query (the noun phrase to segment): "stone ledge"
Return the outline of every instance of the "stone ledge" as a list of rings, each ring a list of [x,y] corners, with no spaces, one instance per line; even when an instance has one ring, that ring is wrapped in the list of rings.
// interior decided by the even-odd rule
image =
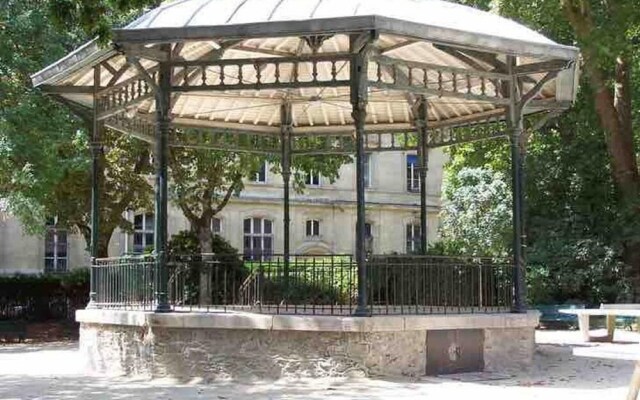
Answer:
[[[471,329],[488,329],[537,327],[539,315],[539,311],[531,311],[525,314],[464,314],[356,317],[292,315],[271,315],[239,312],[177,313],[156,314],[151,312],[90,309],[76,311],[76,321],[82,323],[127,326],[142,326],[172,328],[235,329],[287,331],[349,332],[395,332],[425,330]]]

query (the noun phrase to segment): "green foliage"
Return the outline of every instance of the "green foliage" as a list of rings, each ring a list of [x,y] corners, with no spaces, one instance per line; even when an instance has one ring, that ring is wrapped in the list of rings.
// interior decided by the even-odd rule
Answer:
[[[84,307],[89,297],[89,269],[77,269],[67,274],[55,275],[51,274],[39,275],[26,275],[0,276],[0,320],[5,319],[26,318],[32,320],[65,319],[73,319],[75,310]]]
[[[519,21],[561,43],[580,46],[584,55],[586,76],[581,80],[578,102],[573,108],[539,132],[533,132],[527,144],[526,173],[526,221],[529,297],[531,303],[561,303],[571,299],[591,303],[624,300],[629,290],[626,272],[622,266],[622,258],[626,243],[636,239],[640,228],[637,212],[621,202],[612,175],[612,155],[605,139],[608,135],[603,130],[594,104],[593,77],[599,73],[611,88],[618,56],[627,57],[635,73],[640,65],[639,51],[640,11],[635,0],[608,2],[585,0],[469,0],[459,2],[478,6]],[[508,141],[498,140],[459,146],[451,149],[447,177],[455,176],[467,168],[479,168],[490,173],[510,177],[510,150]],[[461,251],[461,243],[472,242],[480,247],[484,244],[474,233],[478,230],[462,217],[460,224],[436,250]],[[452,186],[445,193],[446,200],[467,194],[478,186],[475,182],[466,182],[462,185]],[[632,98],[640,97],[640,78],[634,73],[631,78]],[[511,181],[506,180],[507,189],[503,202],[509,205]],[[640,123],[636,105],[632,113],[633,124]],[[503,239],[505,248],[511,247],[508,236]],[[503,229],[494,226],[489,229],[495,233]]]
[[[627,214],[617,199],[606,146],[590,97],[589,88],[585,86],[575,107],[540,131],[532,134],[528,143],[525,169],[527,254],[528,260],[529,298],[531,303],[562,303],[568,300],[577,300],[595,304],[624,300],[628,289],[621,258],[623,241],[639,229],[636,221]],[[499,255],[496,248],[508,253],[511,245],[511,180],[509,142],[505,140],[494,140],[458,146],[450,149],[450,161],[446,168],[443,215],[443,242],[436,245],[434,250],[451,254],[462,254],[470,246],[480,254]],[[473,171],[486,179],[456,179],[459,175]],[[482,208],[487,198],[492,199],[495,205]],[[452,201],[459,206],[451,209]]]
[[[529,254],[527,274],[529,297],[533,304],[560,304],[575,301],[596,305],[602,303],[610,303],[624,301],[629,290],[628,283],[624,276],[624,268],[618,254],[610,245],[591,239],[581,240],[560,238],[555,235],[535,242],[535,246]]]
[[[201,304],[205,301],[200,290],[205,284],[209,289],[207,304],[225,304],[228,300],[227,295],[239,287],[249,274],[249,270],[245,268],[237,250],[224,239],[218,235],[212,235],[212,255],[202,255],[199,238],[194,231],[180,231],[173,236],[168,244],[167,252],[169,261],[168,265],[171,275],[183,283],[181,297],[182,301],[186,304]]]
[[[185,230],[172,235],[167,248],[169,257],[174,256],[201,254],[201,250],[197,235],[193,231]],[[227,257],[235,263],[236,261],[241,264],[239,257],[238,250],[234,248],[231,244],[222,237],[218,235],[212,235],[213,251],[212,253],[220,256],[221,257]]]
[[[234,195],[239,195],[244,188],[243,179],[252,179],[263,164],[268,160],[272,172],[281,173],[281,158],[274,155],[261,155],[229,151],[203,149],[202,146],[211,145],[220,145],[220,139],[197,134],[197,130],[175,130],[176,139],[190,146],[170,148],[170,164],[172,183],[170,187],[172,201],[178,206],[189,221],[192,229],[200,238],[200,246],[205,253],[210,251],[207,239],[211,234],[211,221],[214,216],[222,211]],[[351,161],[350,157],[339,156],[317,157],[309,156],[292,158],[293,189],[300,191],[304,190],[305,173],[313,171],[319,173],[333,182],[337,178],[341,165]],[[231,137],[229,144],[233,144]]]
[[[443,245],[458,254],[477,256],[505,256],[508,252],[508,243],[511,227],[510,220],[511,210],[509,186],[503,173],[486,168],[471,168],[465,167],[454,173],[450,170],[443,188],[444,199],[441,216],[441,234]]]
[[[283,302],[291,304],[309,304],[320,305],[353,304],[357,301],[357,270],[350,257],[326,256],[328,257],[292,258],[289,265],[289,280],[287,286],[284,273],[284,265],[282,260],[272,262],[268,261],[246,262],[244,266],[260,276],[262,300],[267,304],[279,304]]]
[[[0,30],[0,197],[8,200],[9,210],[20,218],[29,231],[36,231],[44,228],[44,220],[49,211],[49,207],[58,184],[67,178],[81,175],[87,164],[86,138],[79,131],[83,127],[63,106],[42,95],[31,87],[29,75],[35,71],[63,56],[79,42],[72,29],[64,34],[56,32],[51,26],[48,16],[38,7],[38,1],[16,1],[10,0],[0,4],[0,21],[5,21]]]
[[[0,21],[4,21],[0,29],[0,198],[6,199],[10,212],[18,217],[28,233],[43,233],[46,218],[56,215],[59,226],[82,233],[88,241],[90,234],[90,162],[89,139],[86,122],[72,114],[66,106],[32,88],[30,74],[57,60],[85,41],[84,35],[72,26],[62,31],[55,30],[47,11],[47,1],[18,1],[10,0],[0,4]],[[150,171],[148,145],[108,129],[103,136],[104,153],[101,158],[104,179],[101,189],[100,225],[101,231],[100,253],[104,257],[113,230],[119,226],[127,229],[130,225],[121,217],[127,208],[144,208],[150,204],[151,188],[142,174]]]
[[[115,26],[117,27],[122,26],[127,22],[140,15],[147,10],[158,6],[163,2],[160,0],[50,0],[48,3],[48,10],[51,14],[58,27],[63,29],[68,26],[79,26],[88,37],[98,37],[102,43],[107,43],[111,36],[111,29]]]

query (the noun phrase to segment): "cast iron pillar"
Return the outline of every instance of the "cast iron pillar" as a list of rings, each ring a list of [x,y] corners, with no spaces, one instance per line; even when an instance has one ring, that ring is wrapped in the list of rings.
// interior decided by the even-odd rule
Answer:
[[[420,180],[420,234],[421,254],[426,255],[428,246],[427,229],[427,183],[428,161],[429,152],[428,145],[428,106],[426,97],[420,96],[417,102],[415,124],[418,135],[418,147],[419,165],[418,169]]]
[[[368,100],[367,69],[368,69],[367,42],[361,43],[362,35],[352,35],[350,39],[350,49],[354,55],[350,64],[350,99],[352,106],[352,116],[355,125],[356,139],[356,176],[357,210],[356,235],[356,258],[358,277],[358,292],[357,307],[354,316],[365,316],[369,315],[367,303],[367,273],[365,225],[365,148],[364,144],[365,136],[366,109]]]
[[[99,244],[99,218],[100,176],[100,158],[102,151],[101,139],[103,126],[101,121],[98,118],[98,91],[100,90],[101,74],[101,66],[97,65],[94,69],[93,102],[93,112],[91,150],[92,158],[92,174],[91,182],[92,186],[91,197],[91,235],[90,252],[91,260],[90,283],[89,303],[86,308],[94,308],[97,298],[97,279],[96,260],[99,256],[98,252]]]
[[[156,257],[156,271],[155,290],[156,312],[167,312],[171,310],[168,301],[168,277],[166,247],[168,235],[167,221],[168,213],[168,198],[167,194],[168,176],[168,138],[170,126],[171,76],[171,66],[166,63],[160,63],[159,67],[158,82],[156,97],[156,131],[155,154],[156,183],[155,188],[155,235],[154,246]]]
[[[283,224],[284,240],[283,244],[284,256],[284,271],[285,300],[288,296],[288,290],[290,255],[290,187],[291,165],[291,138],[293,122],[292,119],[292,107],[290,101],[285,101],[281,106],[280,114],[281,124],[281,155],[282,171],[284,194],[284,213]]]
[[[523,186],[524,178],[523,158],[524,146],[522,142],[523,126],[523,111],[521,101],[521,89],[518,84],[518,78],[514,71],[516,64],[516,58],[508,55],[507,61],[509,72],[512,78],[509,87],[509,110],[507,121],[507,126],[510,131],[512,177],[512,198],[513,206],[512,210],[513,222],[513,257],[514,261],[513,276],[513,290],[514,296],[513,311],[519,313],[527,312],[526,297],[526,283],[525,279],[526,269],[523,246],[524,238],[524,215],[523,211],[524,203],[524,190]]]

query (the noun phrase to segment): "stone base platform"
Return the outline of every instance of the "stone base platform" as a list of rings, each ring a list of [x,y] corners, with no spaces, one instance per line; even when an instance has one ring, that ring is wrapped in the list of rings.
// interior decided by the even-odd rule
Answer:
[[[145,312],[88,309],[77,311],[76,318],[80,325],[80,349],[91,371],[111,375],[216,379],[237,378],[278,378],[286,376],[346,376],[350,375],[407,376],[479,370],[500,371],[523,368],[531,363],[534,350],[534,331],[539,315],[536,311],[525,314],[470,314],[415,316],[385,316],[363,317],[270,315],[235,312],[205,313],[177,313],[157,314]]]

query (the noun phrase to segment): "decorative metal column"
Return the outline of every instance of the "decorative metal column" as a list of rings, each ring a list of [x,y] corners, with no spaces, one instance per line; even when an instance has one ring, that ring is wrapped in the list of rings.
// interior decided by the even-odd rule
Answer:
[[[428,143],[428,106],[426,97],[420,96],[417,102],[415,125],[418,135],[419,176],[420,178],[420,235],[421,253],[427,255],[428,240],[427,235],[427,185],[428,159],[429,154]]]
[[[523,111],[521,101],[521,94],[517,75],[513,73],[517,62],[514,56],[508,56],[507,62],[508,69],[512,79],[509,86],[509,96],[510,102],[507,119],[507,127],[510,133],[512,174],[513,230],[513,256],[514,260],[513,279],[514,300],[513,311],[520,313],[526,312],[526,300],[525,263],[523,247],[524,234],[523,213],[524,199],[523,182],[524,178],[523,171],[522,155],[524,150],[522,141],[523,127]]]
[[[367,303],[367,277],[365,223],[365,150],[364,143],[366,116],[366,110],[368,99],[368,85],[367,78],[368,61],[366,43],[358,43],[361,36],[355,35],[350,37],[350,51],[355,54],[350,64],[350,98],[352,106],[352,117],[354,121],[356,136],[356,175],[357,211],[356,234],[356,259],[358,275],[358,293],[357,306],[354,316],[365,316],[369,315]]]
[[[91,236],[90,251],[91,261],[89,301],[88,308],[94,308],[97,298],[97,271],[94,267],[98,256],[99,228],[100,166],[100,157],[102,150],[101,138],[103,126],[102,122],[98,120],[98,94],[101,84],[101,66],[94,67],[93,104],[92,138],[91,143],[92,165],[92,175],[91,182],[92,186],[91,197]]]
[[[168,301],[168,277],[166,247],[168,235],[167,221],[168,213],[168,197],[167,193],[168,177],[168,138],[170,126],[171,76],[171,66],[166,63],[159,63],[159,79],[156,96],[156,136],[155,159],[156,176],[155,199],[155,241],[154,245],[156,256],[156,271],[155,290],[156,312],[167,312],[171,310]]]
[[[283,245],[284,249],[284,275],[285,297],[288,296],[288,290],[290,255],[290,192],[291,160],[291,136],[293,123],[292,118],[292,107],[290,102],[286,101],[281,105],[280,115],[281,123],[281,157],[284,194],[284,213],[283,224],[284,240]]]

